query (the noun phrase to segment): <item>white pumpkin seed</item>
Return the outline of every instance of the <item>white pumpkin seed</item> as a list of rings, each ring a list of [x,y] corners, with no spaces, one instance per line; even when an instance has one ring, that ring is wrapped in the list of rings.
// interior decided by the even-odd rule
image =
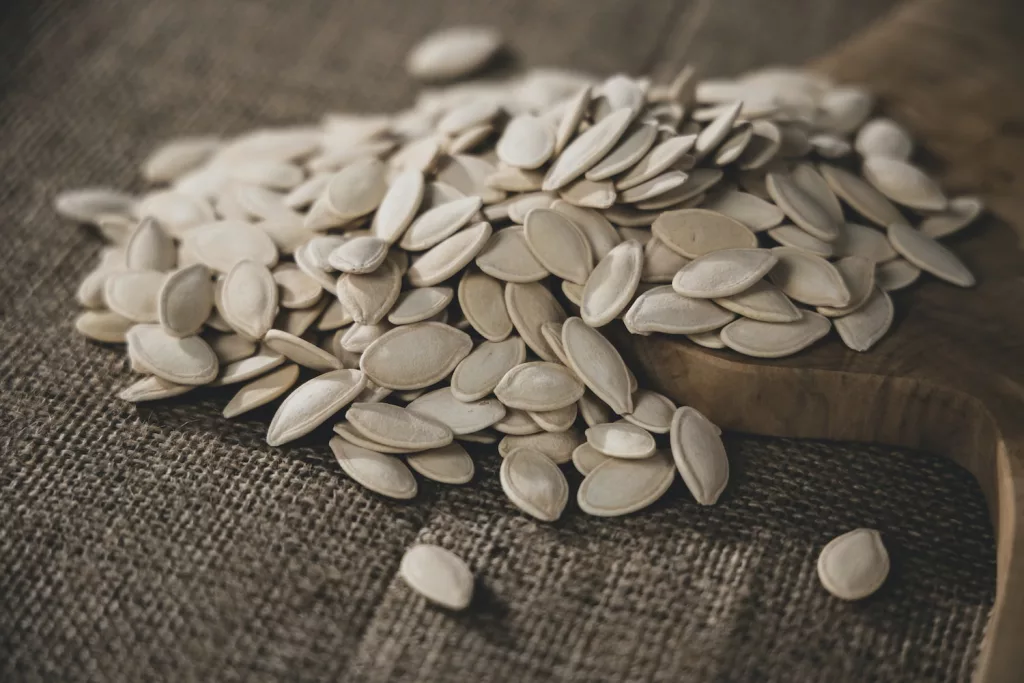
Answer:
[[[272,272],[273,278],[279,287],[279,305],[285,308],[296,309],[304,309],[316,305],[322,297],[323,289],[317,281],[293,264],[284,263],[278,265]]]
[[[271,350],[281,354],[290,360],[300,365],[322,372],[340,369],[343,367],[341,361],[333,355],[297,336],[277,329],[271,329],[266,334],[263,339],[265,345]]]
[[[508,283],[505,287],[505,302],[508,313],[515,328],[530,349],[544,361],[556,361],[557,356],[545,340],[541,329],[544,323],[562,323],[566,317],[565,311],[547,288],[539,283]]]
[[[254,355],[230,363],[222,367],[218,378],[209,384],[212,386],[222,386],[244,382],[259,376],[281,365],[285,362],[284,356],[262,345]]]
[[[152,270],[164,272],[174,268],[177,260],[177,253],[173,240],[153,218],[145,218],[141,220],[125,246],[124,264],[129,270]]]
[[[920,224],[919,229],[922,233],[934,239],[940,239],[956,233],[974,221],[981,213],[984,207],[982,202],[979,198],[971,196],[952,198],[946,211],[928,217]]]
[[[429,601],[451,610],[462,610],[469,606],[472,599],[474,584],[473,575],[463,561],[453,553],[436,545],[418,544],[411,548],[403,555],[399,568],[399,572],[403,579],[411,588]]]
[[[140,200],[136,208],[136,214],[143,218],[150,217],[156,220],[161,227],[172,236],[179,239],[192,228],[215,221],[216,217],[212,207],[204,198],[170,190],[149,193]]]
[[[157,297],[157,310],[160,323],[168,333],[181,337],[189,336],[196,333],[200,330],[211,313],[214,301],[214,290],[210,271],[200,263],[176,271],[165,279]]]
[[[225,277],[217,296],[217,308],[235,331],[248,339],[256,341],[260,340],[272,326],[278,309],[278,289],[271,273],[265,265],[249,260],[242,260],[235,265]]]
[[[577,493],[577,502],[582,511],[590,515],[604,517],[622,516],[646,508],[661,498],[670,487],[675,477],[672,461],[664,451],[659,451],[650,457],[639,460],[628,460],[611,458],[593,468],[586,476]]]
[[[521,510],[541,521],[554,522],[560,517],[568,501],[569,486],[561,470],[543,453],[526,447],[520,447],[506,456],[501,465],[500,472],[500,480],[503,491],[512,503]]]
[[[841,224],[814,196],[808,193],[787,174],[774,172],[766,174],[766,188],[773,200],[795,224],[818,239],[828,242],[835,241],[839,236]]]
[[[878,532],[874,530],[861,528],[843,534],[833,539],[822,550],[817,561],[817,572],[822,585],[835,597],[849,601],[862,599],[869,596],[880,588],[888,576],[890,565],[889,555]]]
[[[670,433],[671,451],[677,468],[695,500],[702,505],[714,505],[727,485],[729,476],[729,462],[720,435],[720,430],[696,409],[684,406],[679,408],[673,416]]]
[[[685,265],[677,272],[672,281],[672,288],[679,294],[694,298],[716,298],[733,296],[742,292],[751,287],[772,270],[777,262],[777,256],[772,251],[764,249],[747,249],[740,248],[718,250],[704,254]]]
[[[582,475],[586,476],[599,465],[612,458],[601,453],[595,449],[588,443],[583,443],[574,450],[572,454],[572,462],[574,466]]]
[[[279,250],[267,234],[256,225],[237,220],[224,220],[200,226],[187,232],[182,239],[182,245],[200,261],[215,272],[227,273],[239,262],[249,260],[270,268],[277,264]]]
[[[595,181],[606,180],[627,170],[636,165],[649,151],[657,139],[657,127],[649,123],[639,123],[634,125],[614,148],[596,165],[586,172],[585,176],[587,180]]]
[[[495,148],[498,158],[509,166],[530,170],[539,168],[547,162],[555,152],[556,132],[541,118],[530,115],[520,115],[512,118],[505,127],[504,131]]]
[[[566,103],[563,113],[556,128],[555,139],[555,153],[560,154],[576,133],[582,120],[588,109],[591,101],[591,89],[590,85],[584,85],[577,90]]]
[[[866,180],[885,196],[899,204],[923,211],[941,211],[946,209],[948,201],[937,184],[922,171],[906,162],[896,159],[879,156],[865,157],[862,171]]]
[[[400,459],[349,443],[340,437],[335,435],[329,442],[332,451],[339,465],[346,474],[358,483],[369,490],[384,496],[401,500],[407,500],[415,497],[419,488],[411,471]]]
[[[478,70],[488,62],[502,46],[502,39],[496,31],[488,28],[472,26],[463,26],[441,30],[430,35],[416,44],[407,56],[405,64],[408,72],[416,78],[427,80],[448,80],[466,76]]]
[[[834,165],[822,164],[819,168],[826,181],[836,195],[864,217],[884,228],[893,223],[905,222],[905,218],[893,204],[881,193],[858,176]]]
[[[144,371],[176,384],[191,385],[199,385],[208,384],[216,378],[219,366],[218,360],[213,351],[204,340],[196,336],[180,338],[168,334],[159,325],[141,324],[130,328],[125,336],[133,363]]]
[[[634,334],[646,334],[657,332],[672,334],[693,334],[720,328],[735,318],[734,314],[725,310],[708,300],[686,297],[679,294],[670,286],[659,286],[645,292],[638,297],[624,316],[624,322],[628,330]]]
[[[439,381],[451,373],[460,361],[472,351],[473,343],[469,335],[451,326],[435,322],[422,322],[398,327],[382,335],[366,348],[360,360],[360,366],[369,378],[382,387],[400,390],[425,388]]]
[[[850,293],[849,303],[844,307],[839,308],[827,307],[818,307],[817,311],[823,315],[830,317],[841,317],[849,314],[861,307],[868,299],[875,287],[875,263],[868,259],[857,256],[849,256],[835,263],[835,267],[840,273]]]
[[[600,261],[587,279],[582,295],[581,314],[582,320],[592,327],[600,327],[612,321],[622,312],[634,295],[642,273],[643,263],[643,249],[639,242],[628,240],[617,245]]]
[[[619,141],[632,119],[634,112],[629,108],[623,108],[611,113],[603,119],[576,137],[559,155],[550,166],[542,187],[543,191],[552,191],[560,189],[582,175],[604,157]]]
[[[297,381],[299,374],[299,366],[290,364],[243,386],[232,398],[223,410],[223,417],[232,418],[273,401],[287,392]]]
[[[218,357],[222,367],[230,363],[252,356],[256,351],[257,347],[255,343],[236,334],[215,334],[207,335],[206,340]]]
[[[932,238],[905,224],[895,223],[888,227],[888,238],[894,249],[908,261],[917,267],[955,285],[962,287],[972,287],[976,282],[973,275],[955,254]]]
[[[849,305],[852,296],[841,275],[832,264],[821,258],[790,247],[777,247],[772,250],[778,261],[769,274],[770,280],[792,299],[811,306],[826,306],[840,308]]]
[[[545,432],[564,432],[571,428],[574,424],[578,415],[578,410],[577,403],[558,409],[549,411],[530,411],[529,415]]]
[[[655,452],[656,443],[652,434],[645,429],[629,422],[621,420],[616,422],[601,424],[591,427],[586,430],[587,443],[603,454],[612,457],[630,459],[642,459],[650,456]]]
[[[890,296],[883,290],[874,287],[867,301],[851,313],[834,319],[836,329],[844,343],[853,350],[861,352],[867,351],[879,341],[888,331],[894,319],[894,309]]]
[[[343,222],[371,213],[378,208],[387,192],[386,165],[375,157],[364,157],[345,166],[335,174],[328,184],[323,197],[334,214]]]
[[[659,175],[675,165],[693,148],[697,135],[683,135],[670,138],[657,144],[635,165],[624,175],[616,180],[615,187],[621,191],[635,187]]]
[[[453,432],[445,425],[399,406],[381,403],[353,403],[346,412],[347,423],[366,438],[382,444],[412,452],[442,447],[451,443],[453,439]]]
[[[408,455],[408,449],[395,447],[379,443],[366,437],[351,426],[348,422],[344,420],[334,424],[332,428],[335,434],[336,434],[348,443],[380,453],[394,455]],[[365,388],[356,399],[362,398],[366,392]]]
[[[716,350],[725,349],[726,345],[722,341],[718,331],[711,331],[707,332],[691,334],[686,336],[692,341],[702,347]]]
[[[84,336],[95,341],[107,343],[124,343],[129,329],[136,323],[111,311],[99,310],[95,311],[84,311],[75,320],[75,329]]]
[[[358,370],[342,369],[322,374],[302,384],[287,397],[275,413],[267,434],[267,443],[272,446],[278,446],[308,434],[352,401],[365,388],[366,376]]]
[[[481,399],[493,392],[495,388],[508,371],[526,361],[526,345],[520,337],[512,337],[498,342],[482,342],[454,369],[451,380],[452,395],[460,401],[469,402]]]
[[[921,270],[902,258],[877,265],[875,278],[877,286],[887,292],[896,291],[912,284],[920,277]]]
[[[834,256],[837,251],[836,243],[824,241],[793,224],[785,224],[769,229],[766,234],[781,245],[802,251],[812,255],[828,258]]]
[[[616,194],[613,184],[609,181],[594,181],[583,178],[573,182],[559,191],[559,196],[565,201],[578,207],[604,209],[611,207],[616,202]]]
[[[633,408],[630,374],[626,365],[618,351],[603,335],[589,326],[581,318],[573,317],[566,320],[562,327],[562,338],[563,348],[571,369],[590,390],[616,413],[620,415],[632,412]]]
[[[633,412],[622,416],[626,421],[647,431],[658,434],[665,434],[669,432],[673,414],[676,409],[675,404],[667,397],[659,393],[645,389],[640,389],[633,396],[634,407]]]
[[[117,394],[120,399],[134,403],[165,399],[181,395],[195,388],[194,386],[178,384],[171,382],[156,376],[149,376],[135,382]]]
[[[345,273],[362,274],[374,273],[388,255],[389,244],[383,240],[373,236],[356,236],[348,240],[332,251],[327,260],[331,267]]]
[[[515,226],[495,231],[476,259],[476,265],[485,273],[502,281],[524,283],[538,281],[548,276],[549,272],[538,260],[527,244],[523,228]]]
[[[882,156],[902,161],[908,161],[913,150],[913,142],[907,130],[891,119],[881,117],[870,120],[863,125],[858,132],[854,144],[856,151],[864,157]]]
[[[525,363],[514,367],[505,374],[494,389],[495,396],[506,406],[534,412],[555,410],[573,404],[583,396],[584,386],[570,370],[556,363],[542,361]]]
[[[670,248],[682,255],[694,259],[705,254],[724,249],[752,249],[757,247],[757,237],[751,230],[738,221],[721,214],[704,209],[683,209],[663,213],[653,223],[651,232]]]
[[[872,227],[852,223],[848,223],[842,228],[840,236],[833,244],[835,255],[840,257],[853,256],[861,256],[877,263],[881,263],[896,258],[897,254],[889,242],[885,233]]]
[[[163,273],[149,270],[144,270],[115,273],[107,278],[104,289],[104,301],[111,310],[119,315],[139,323],[154,323],[159,321],[158,306],[160,293],[169,276]]]
[[[760,232],[774,227],[782,221],[785,215],[783,211],[773,204],[751,194],[733,190],[718,194],[704,203],[702,207],[725,215],[738,221],[754,232]]]
[[[800,320],[802,313],[782,292],[767,281],[762,280],[738,294],[727,297],[714,299],[715,303],[727,310],[751,319],[777,323],[794,322]]]
[[[548,209],[558,196],[553,193],[536,192],[532,193],[519,195],[507,201],[508,218],[517,224],[521,224],[525,223],[527,214],[534,209]],[[494,206],[488,208],[493,209]]]
[[[364,274],[346,273],[337,280],[336,293],[344,308],[357,324],[374,325],[380,322],[391,310],[401,291],[402,277],[400,270],[391,260],[386,260],[375,272]]]
[[[458,273],[478,255],[492,235],[492,228],[489,223],[480,222],[444,240],[426,252],[413,262],[406,273],[409,283],[416,287],[432,286],[440,283]]]
[[[480,210],[483,201],[477,195],[461,198],[430,208],[415,219],[402,236],[398,246],[409,251],[421,251],[429,249],[457,232]]]
[[[751,122],[752,136],[737,161],[737,166],[743,170],[754,170],[763,168],[775,157],[781,147],[782,137],[781,131],[776,124],[767,120],[759,119]]]
[[[63,191],[56,196],[53,203],[54,209],[61,217],[80,223],[95,224],[100,216],[113,215],[120,215],[129,216],[133,215],[135,206],[135,198],[125,193],[105,188],[86,188],[77,190]]]
[[[144,161],[141,168],[143,177],[149,182],[158,183],[170,182],[203,164],[220,146],[220,140],[211,136],[179,137],[168,141],[155,148]]]
[[[572,452],[585,440],[578,431],[570,429],[564,432],[549,432],[539,431],[531,434],[521,435],[507,435],[500,440],[498,450],[500,455],[505,458],[517,450],[523,449],[534,450],[544,455],[557,466],[570,461]]]
[[[411,454],[406,459],[406,464],[416,472],[429,479],[441,483],[457,485],[467,483],[472,480],[475,472],[475,464],[463,446],[457,443],[452,443],[442,447]]]
[[[727,347],[749,356],[764,358],[779,358],[797,353],[828,334],[831,327],[830,319],[810,311],[804,311],[800,320],[789,323],[770,323],[743,318],[736,320],[723,328],[720,333],[720,339]]]
[[[593,268],[593,257],[588,240],[570,219],[558,212],[548,209],[534,209],[527,216],[523,233],[528,247],[546,270],[563,279],[583,285]]]
[[[504,417],[492,426],[497,432],[508,435],[521,436],[537,434],[543,431],[539,424],[534,420],[527,411],[508,408]]]

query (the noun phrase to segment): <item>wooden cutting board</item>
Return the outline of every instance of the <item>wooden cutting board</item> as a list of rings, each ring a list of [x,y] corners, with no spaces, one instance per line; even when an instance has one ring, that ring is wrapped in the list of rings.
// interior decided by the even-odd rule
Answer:
[[[991,214],[948,242],[979,278],[978,287],[962,290],[925,276],[914,287],[894,294],[897,314],[892,333],[867,354],[848,351],[835,336],[794,357],[771,362],[743,357],[730,351],[713,352],[673,337],[631,338],[631,354],[650,382],[677,401],[699,408],[724,428],[766,435],[874,442],[922,449],[951,457],[975,475],[989,503],[997,533],[997,594],[974,679],[983,683],[1024,682],[1024,251],[1020,250],[1024,227],[1024,0],[919,0],[907,4],[815,65],[841,82],[864,83],[881,96],[883,110],[908,125],[925,151],[924,165],[941,179],[951,194],[972,193],[984,196]]]

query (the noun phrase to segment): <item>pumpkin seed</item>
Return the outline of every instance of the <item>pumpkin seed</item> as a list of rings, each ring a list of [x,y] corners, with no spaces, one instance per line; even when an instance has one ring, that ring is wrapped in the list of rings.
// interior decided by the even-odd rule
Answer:
[[[597,265],[587,279],[582,295],[581,316],[586,324],[592,327],[600,327],[610,322],[622,312],[632,298],[639,282],[643,266],[643,249],[639,242],[629,240],[615,245]]]
[[[615,422],[596,425],[586,430],[587,443],[603,454],[612,457],[630,459],[642,459],[650,456],[655,452],[656,443],[652,434],[641,427],[623,420]]]
[[[344,472],[362,486],[374,492],[387,497],[403,500],[414,498],[418,489],[416,481],[410,470],[400,459],[346,442],[341,437],[335,436],[329,442],[338,464]]]
[[[267,434],[267,443],[272,446],[278,446],[308,434],[352,401],[365,388],[366,376],[358,370],[342,369],[325,373],[302,384],[287,397],[275,413]]]
[[[476,346],[474,350],[460,362],[453,372],[451,380],[451,390],[454,397],[461,401],[469,402],[481,399],[493,392],[504,375],[513,368],[525,362],[526,354],[526,345],[520,337],[512,337],[498,342],[484,342]]]
[[[499,443],[499,453],[502,457],[506,457],[513,452],[524,448],[542,453],[557,465],[564,464],[570,461],[572,452],[584,441],[583,436],[575,430],[570,430],[563,432],[546,432],[540,431],[524,435],[506,435]]]
[[[500,480],[503,491],[512,503],[521,510],[541,521],[554,522],[560,517],[568,501],[568,484],[560,469],[543,453],[526,447],[521,447],[505,456],[500,469]]]
[[[888,227],[888,238],[895,250],[908,261],[919,268],[946,281],[961,287],[972,287],[975,283],[975,278],[957,256],[929,236],[903,223],[894,223]]]
[[[457,443],[452,443],[445,446],[411,454],[406,459],[406,464],[412,469],[426,478],[442,483],[458,485],[467,483],[472,480],[475,470],[474,462],[463,446]]]
[[[702,505],[712,505],[716,503],[727,485],[729,476],[729,463],[718,429],[701,413],[693,408],[685,406],[679,408],[673,416],[670,435],[672,455],[678,470],[695,500]]]
[[[133,364],[142,370],[173,383],[185,385],[199,385],[208,384],[216,378],[220,363],[213,351],[204,340],[196,336],[180,338],[168,334],[158,325],[140,324],[132,327],[126,332],[125,337]]]
[[[657,501],[668,491],[675,477],[672,461],[664,451],[657,451],[653,456],[638,460],[627,460],[611,458],[595,467],[586,476],[577,493],[578,506],[587,514],[604,517],[622,516],[645,508]]]
[[[861,528],[851,531],[836,537],[823,548],[818,558],[817,569],[819,579],[824,587],[833,595],[840,599],[849,601],[863,599],[878,590],[887,578],[890,566],[889,556],[878,532],[874,530]]]
[[[223,417],[232,418],[256,408],[267,404],[285,394],[297,381],[299,374],[299,366],[294,364],[289,364],[242,387],[223,409]]]
[[[459,362],[469,354],[473,346],[472,340],[466,333],[445,324],[434,322],[422,322],[398,327],[384,334],[370,344],[364,351],[359,365],[369,378],[382,387],[400,390],[425,388],[439,381],[452,372]]]
[[[265,265],[249,260],[242,260],[232,267],[224,279],[217,300],[217,307],[226,320],[236,332],[253,341],[260,341],[273,324],[278,308],[278,289],[271,273]]]
[[[530,411],[543,411],[556,410],[575,403],[583,396],[584,385],[565,367],[555,363],[541,361],[525,363],[515,366],[504,375],[494,390],[495,395],[505,406]]]
[[[694,298],[717,298],[733,296],[746,290],[759,281],[775,267],[778,257],[772,251],[764,249],[746,249],[738,248],[719,250],[702,255],[684,266],[677,272],[672,281],[672,288],[679,294]]]
[[[508,313],[515,328],[530,349],[545,361],[556,361],[557,356],[546,341],[541,330],[545,322],[562,323],[566,317],[565,312],[549,290],[539,283],[508,283],[505,287],[505,302]]]
[[[789,323],[771,323],[742,318],[727,325],[720,331],[720,339],[728,347],[746,355],[763,358],[778,358],[794,354],[806,348],[827,334],[831,327],[830,319],[810,311],[804,311],[800,320]]]
[[[120,399],[134,403],[165,399],[181,395],[195,388],[194,386],[174,383],[156,376],[149,376],[135,382],[117,394]]]
[[[606,338],[577,317],[565,319],[562,329],[562,338],[563,348],[571,369],[590,390],[616,413],[620,415],[631,413],[633,409],[631,384],[629,371],[620,354]]]

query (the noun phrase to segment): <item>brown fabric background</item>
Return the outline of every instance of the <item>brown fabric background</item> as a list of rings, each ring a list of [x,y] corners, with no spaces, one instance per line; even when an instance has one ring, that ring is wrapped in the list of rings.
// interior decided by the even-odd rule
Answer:
[[[403,505],[368,494],[340,473],[320,433],[295,447],[271,449],[262,441],[271,410],[228,423],[218,415],[231,390],[136,409],[113,398],[130,377],[121,351],[90,344],[73,334],[74,287],[93,262],[99,243],[89,232],[58,222],[48,205],[57,189],[92,184],[136,187],[136,163],[159,139],[192,132],[237,132],[256,125],[315,120],[325,109],[388,110],[411,102],[413,87],[401,70],[401,55],[432,28],[465,21],[502,26],[527,64],[667,74],[691,57],[718,74],[779,60],[800,62],[822,52],[884,11],[891,0],[719,0],[692,41],[693,4],[660,0],[5,0],[0,10],[0,565],[0,681],[780,681],[967,681],[994,595],[994,543],[981,493],[965,471],[923,453],[728,435],[733,481],[719,506],[699,508],[679,484],[651,510],[628,518],[602,521],[570,510],[558,525],[540,525],[513,510],[499,490],[495,452],[481,451],[477,481],[461,488],[425,484],[417,501]],[[877,596],[853,606],[829,598],[817,582],[813,566],[820,546],[834,535],[860,525],[882,529],[893,557],[892,578]],[[453,615],[428,607],[395,577],[400,555],[415,540],[439,543],[463,555],[479,578],[478,600],[468,613]]]

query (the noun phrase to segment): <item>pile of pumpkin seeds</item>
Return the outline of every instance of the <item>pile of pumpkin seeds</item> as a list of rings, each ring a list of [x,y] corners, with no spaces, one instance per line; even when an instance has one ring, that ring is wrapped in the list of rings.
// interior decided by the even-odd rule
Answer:
[[[731,79],[702,79],[688,66],[667,84],[618,74],[605,79],[541,68],[506,78],[450,82],[480,72],[502,45],[494,31],[466,28],[437,33],[412,50],[406,63],[413,76],[429,82],[410,109],[391,114],[329,113],[317,124],[253,131],[230,139],[195,135],[161,144],[142,164],[142,176],[155,188],[139,196],[98,188],[61,193],[54,204],[63,217],[95,226],[110,243],[78,291],[78,331],[97,342],[126,343],[132,369],[144,376],[120,393],[129,402],[183,395],[199,386],[239,385],[223,412],[230,418],[283,397],[268,430],[267,443],[280,447],[332,421],[331,447],[345,473],[375,492],[398,499],[416,496],[418,475],[453,485],[471,481],[475,466],[461,443],[498,444],[502,488],[515,506],[539,520],[556,521],[566,507],[570,488],[559,466],[570,461],[585,477],[576,497],[583,512],[604,517],[632,513],[658,500],[679,473],[699,504],[714,504],[728,483],[728,463],[718,428],[702,414],[641,385],[603,330],[619,319],[632,334],[677,334],[700,346],[770,359],[797,353],[836,330],[844,345],[865,352],[881,340],[894,320],[890,292],[912,285],[923,272],[955,285],[972,286],[973,275],[940,240],[966,227],[983,209],[976,197],[950,197],[913,162],[914,142],[898,122],[874,116],[872,94],[793,68],[769,68]]]

